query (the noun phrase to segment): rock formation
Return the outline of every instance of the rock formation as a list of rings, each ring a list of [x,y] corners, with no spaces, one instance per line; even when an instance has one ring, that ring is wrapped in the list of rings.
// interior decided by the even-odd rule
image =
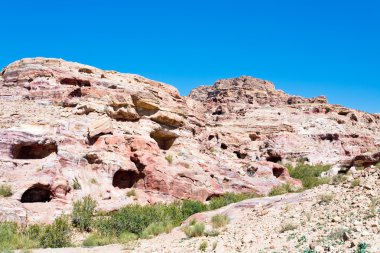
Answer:
[[[304,161],[311,163],[326,163],[344,166],[370,165],[379,162],[380,130],[380,116],[329,104],[324,96],[308,99],[288,95],[276,89],[270,82],[250,77],[221,80],[212,86],[203,86],[192,91],[189,97],[182,97],[174,87],[133,74],[123,74],[113,71],[105,71],[89,66],[56,59],[35,58],[20,60],[5,67],[0,76],[0,183],[10,185],[14,194],[9,198],[0,198],[0,220],[14,220],[20,222],[49,222],[61,213],[70,212],[73,201],[90,194],[98,202],[100,209],[111,211],[130,203],[151,203],[181,199],[194,199],[205,201],[228,192],[254,192],[265,195],[275,186],[288,183],[300,186],[300,182],[291,178],[286,168],[277,163]],[[126,196],[131,189],[135,189],[137,196]]]

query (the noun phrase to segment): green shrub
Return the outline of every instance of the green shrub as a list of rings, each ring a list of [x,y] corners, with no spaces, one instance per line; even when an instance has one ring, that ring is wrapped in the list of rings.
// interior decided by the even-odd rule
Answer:
[[[359,243],[356,250],[355,249],[355,253],[366,253],[367,251],[368,244],[366,243]]]
[[[199,247],[199,250],[203,252],[206,251],[208,245],[207,241],[202,241]]]
[[[331,183],[331,184],[336,185],[338,185],[344,183],[347,179],[347,177],[341,174],[339,174],[337,175],[333,177],[332,176]]]
[[[377,212],[379,212],[380,210],[377,209],[377,208],[380,204],[380,198],[378,197],[376,198],[371,198],[371,201],[369,207],[369,217],[376,217]]]
[[[297,190],[293,185],[286,183],[288,184],[283,184],[279,186],[274,187],[269,194],[269,196],[273,196],[282,195],[282,194],[298,192],[298,188]]]
[[[244,200],[247,199],[253,198],[260,197],[260,195],[253,193],[233,194],[235,193],[227,193],[222,196],[212,198],[209,203],[209,208],[210,210],[214,210],[230,204],[233,203],[239,202]]]
[[[196,237],[203,236],[205,231],[205,224],[203,223],[196,223],[192,225],[190,224],[187,226],[183,228],[183,232],[185,233],[187,237],[191,238],[192,237]]]
[[[321,194],[323,195],[319,195],[319,198],[318,203],[321,204],[328,204],[333,200],[335,196],[332,194]]]
[[[26,235],[22,234],[20,229],[16,223],[8,222],[3,222],[5,223],[0,223],[0,252],[9,250],[22,249],[34,248],[38,247],[38,241],[32,239]]]
[[[182,202],[181,211],[184,219],[196,213],[202,212],[207,210],[208,208],[209,207],[201,202],[192,200],[185,200]]]
[[[131,189],[133,190],[128,191],[126,195],[128,197],[136,196],[136,192],[135,189]]]
[[[86,247],[102,246],[105,245],[119,243],[126,243],[130,241],[135,240],[139,237],[131,233],[126,232],[121,234],[121,235],[117,237],[113,236],[103,236],[97,233],[90,234],[83,242],[82,245]]]
[[[63,216],[57,218],[52,224],[48,225],[41,230],[41,235],[39,236],[40,246],[44,248],[58,248],[71,246],[71,228],[67,217]]]
[[[11,186],[7,185],[1,185],[0,188],[0,196],[4,197],[8,197],[12,196],[13,192],[12,194]]]
[[[170,233],[173,227],[169,222],[169,224],[165,224],[165,223],[160,222],[158,223],[151,223],[141,234],[141,238],[150,238],[158,235],[164,233]]]
[[[77,228],[81,231],[85,231],[89,232],[91,229],[92,221],[94,212],[97,204],[95,200],[88,196],[86,196],[81,200],[74,202],[73,207],[72,218],[72,222],[73,226]]]
[[[360,186],[361,181],[359,180],[361,179],[354,179],[351,183],[351,187],[354,188],[358,186]]]
[[[292,223],[285,223],[287,224],[283,224],[280,229],[280,233],[284,233],[284,232],[293,230],[297,229],[298,226]]]
[[[205,236],[210,237],[214,237],[219,235],[220,234],[218,230],[212,229],[214,230],[205,231]]]
[[[331,168],[331,165],[315,165],[299,164],[295,167],[293,167],[289,165],[287,167],[289,171],[290,176],[297,179],[301,180],[305,189],[309,189],[317,186],[323,184],[329,183],[330,179],[328,178],[320,178],[321,173],[327,171]]]
[[[73,188],[76,190],[80,190],[81,188],[81,186],[77,178],[75,177],[73,180]]]
[[[213,228],[218,228],[226,226],[229,222],[229,218],[225,215],[216,215],[214,216],[213,216],[211,220]]]
[[[170,164],[172,164],[173,160],[173,156],[171,155],[166,155],[165,158],[168,162]]]
[[[106,234],[114,234],[118,235],[125,231],[141,235],[142,232],[151,224],[157,222],[161,222],[175,226],[178,226],[183,220],[183,216],[181,212],[181,203],[178,202],[170,204],[161,204],[141,206],[139,205],[129,205],[110,215],[109,219],[102,219],[97,222],[97,228],[101,233]]]

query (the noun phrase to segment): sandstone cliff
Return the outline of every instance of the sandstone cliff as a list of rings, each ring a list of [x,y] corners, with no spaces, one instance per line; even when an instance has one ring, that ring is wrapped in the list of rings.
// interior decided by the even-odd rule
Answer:
[[[275,186],[285,183],[300,185],[299,181],[290,178],[286,168],[277,163],[302,161],[335,164],[347,167],[374,164],[380,160],[380,116],[329,104],[324,96],[308,99],[289,95],[276,89],[270,82],[250,77],[221,80],[211,86],[203,86],[192,91],[189,97],[182,97],[174,87],[136,75],[101,70],[90,66],[54,59],[37,58],[21,60],[11,64],[0,73],[0,181],[12,186],[13,197],[0,199],[0,220],[14,220],[20,222],[47,222],[63,212],[69,212],[74,201],[89,194],[99,202],[99,208],[111,211],[130,203],[151,203],[191,198],[204,201],[227,192],[255,192],[265,195]],[[127,194],[131,189],[135,189],[136,195]]]

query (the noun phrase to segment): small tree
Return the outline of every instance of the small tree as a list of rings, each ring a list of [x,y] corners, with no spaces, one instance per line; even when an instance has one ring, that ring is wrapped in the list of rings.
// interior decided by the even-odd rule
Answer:
[[[72,214],[72,220],[73,226],[77,228],[82,231],[87,231],[87,232],[91,231],[92,220],[95,209],[97,204],[95,200],[93,200],[90,196],[86,196],[81,200],[74,202],[74,206]]]

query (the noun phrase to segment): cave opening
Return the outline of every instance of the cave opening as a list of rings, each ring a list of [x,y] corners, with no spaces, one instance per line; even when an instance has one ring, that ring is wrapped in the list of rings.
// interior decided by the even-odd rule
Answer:
[[[25,191],[22,195],[21,200],[22,203],[28,203],[43,202],[43,203],[51,201],[53,193],[52,195],[52,193],[47,186],[41,185],[37,185],[35,186],[34,186]]]
[[[112,185],[115,187],[122,189],[131,188],[142,178],[143,178],[143,174],[140,174],[134,171],[128,171],[120,169],[114,174],[113,179]]]
[[[157,130],[151,133],[150,132],[150,137],[154,139],[161,150],[168,150],[171,148],[175,141],[178,137],[178,135],[169,131],[161,130]]]
[[[276,167],[272,169],[273,175],[277,178],[281,177],[282,176],[284,172],[284,168]]]
[[[34,142],[36,143],[22,143],[13,145],[11,149],[11,153],[13,158],[16,159],[42,159],[48,156],[53,153],[57,153],[58,152],[58,148],[56,143],[40,143]]]
[[[72,78],[65,78],[61,80],[60,83],[64,85],[70,85],[84,87],[82,86],[87,86],[87,87],[91,86],[90,82],[88,80],[84,80]]]

